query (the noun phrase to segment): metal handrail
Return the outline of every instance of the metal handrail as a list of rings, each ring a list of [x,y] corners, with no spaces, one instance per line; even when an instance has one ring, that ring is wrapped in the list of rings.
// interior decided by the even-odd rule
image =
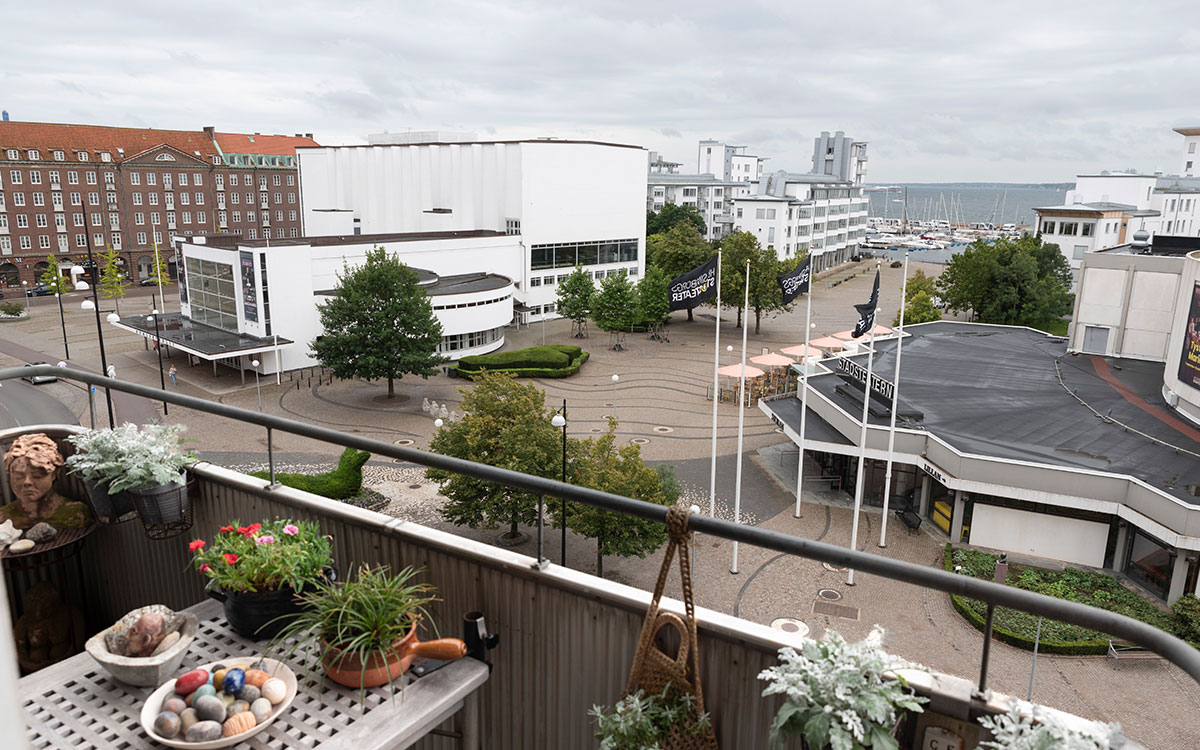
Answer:
[[[995,606],[1003,606],[1103,632],[1137,644],[1164,657],[1200,683],[1200,650],[1153,626],[1116,613],[962,575],[692,513],[688,526],[697,532],[815,560],[986,602],[990,613]],[[76,370],[47,365],[0,369],[0,382],[29,375],[50,375],[79,381],[261,426],[268,430],[269,445],[273,429],[472,477],[541,495],[557,497],[665,524],[667,507],[591,489],[364,437],[246,409]],[[979,688],[983,690],[986,685],[990,631],[985,633]]]

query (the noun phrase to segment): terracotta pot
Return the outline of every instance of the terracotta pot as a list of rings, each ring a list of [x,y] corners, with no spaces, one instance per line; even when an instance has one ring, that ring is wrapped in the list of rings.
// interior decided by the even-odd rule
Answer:
[[[423,642],[417,639],[417,628],[415,623],[407,635],[386,652],[386,660],[381,657],[379,652],[371,652],[366,659],[365,672],[363,661],[358,654],[342,654],[337,648],[329,648],[327,642],[321,641],[325,650],[322,663],[330,679],[341,685],[354,688],[367,688],[387,684],[407,671],[414,659],[420,657],[447,660],[455,660],[466,655],[466,645],[462,640],[455,638],[444,638]]]

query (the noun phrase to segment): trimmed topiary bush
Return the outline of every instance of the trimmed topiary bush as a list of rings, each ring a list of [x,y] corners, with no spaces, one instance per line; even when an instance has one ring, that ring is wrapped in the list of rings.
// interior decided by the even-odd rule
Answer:
[[[469,379],[483,371],[512,373],[519,377],[565,377],[575,374],[590,356],[578,346],[566,345],[544,345],[518,350],[465,357],[460,360],[457,368],[458,376]]]
[[[345,500],[361,493],[363,476],[362,468],[372,454],[347,447],[340,457],[337,469],[320,474],[277,473],[275,477],[277,482],[289,487],[336,500]],[[259,471],[250,475],[262,479],[269,479],[269,473]]]

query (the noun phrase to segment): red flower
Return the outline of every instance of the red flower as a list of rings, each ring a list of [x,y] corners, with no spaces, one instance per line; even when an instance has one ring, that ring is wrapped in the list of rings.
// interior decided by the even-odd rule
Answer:
[[[234,527],[230,526],[225,526],[220,529],[221,534],[222,533],[231,533],[234,531]]]
[[[189,551],[194,552],[204,547],[206,542],[202,539],[196,539],[189,543]]]
[[[252,538],[262,527],[262,523],[255,523],[247,527],[241,528],[240,527],[239,532],[243,533],[246,538]]]
[[[231,553],[224,553],[223,557],[227,565],[231,566],[238,562],[238,555]]]
[[[237,532],[244,535],[248,532],[248,527],[237,527]]]

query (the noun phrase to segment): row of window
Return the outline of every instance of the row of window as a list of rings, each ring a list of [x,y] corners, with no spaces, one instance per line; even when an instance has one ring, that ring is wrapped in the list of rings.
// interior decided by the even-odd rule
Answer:
[[[41,160],[41,152],[37,149],[26,149],[26,158],[31,161],[37,161]],[[17,160],[21,159],[20,149],[10,148],[5,151],[9,160]],[[52,158],[56,161],[64,161],[66,157],[64,150],[52,150]],[[87,161],[91,158],[89,152],[85,150],[76,151],[77,161]],[[107,162],[111,161],[111,153],[107,152],[100,152],[101,161]]]
[[[634,262],[638,260],[638,241],[634,239],[534,245],[530,246],[531,270],[539,270],[551,268],[568,268],[620,262]]]
[[[213,154],[210,161],[216,165],[224,164],[228,166],[245,167],[253,166],[268,167],[295,167],[297,163],[296,157],[287,155]],[[40,161],[42,157],[40,149],[25,149],[25,159],[32,161]],[[18,160],[22,159],[21,150],[16,148],[7,148],[6,153],[9,160]],[[90,151],[78,149],[75,153],[78,161],[85,162],[90,160]],[[56,161],[63,161],[67,158],[65,150],[51,150],[52,159]],[[101,162],[112,162],[112,153],[107,151],[99,151],[99,157]],[[156,161],[175,161],[175,157],[168,152],[158,154]],[[124,149],[118,149],[118,154],[123,157]]]
[[[436,305],[431,306],[434,311],[443,310],[460,309],[500,303],[510,299],[512,295],[508,294],[501,297],[486,300],[454,304]]]
[[[593,271],[585,271],[589,278],[601,280],[609,276],[625,276],[636,277],[639,273],[637,266],[626,268],[601,269]],[[529,283],[530,287],[546,286],[551,287],[565,282],[570,274],[563,274],[540,277],[531,277]]]
[[[1071,236],[1093,236],[1095,229],[1095,222],[1057,221],[1044,221],[1042,223],[1042,234],[1055,234]]]
[[[437,352],[444,354],[451,352],[483,346],[493,343],[503,338],[503,327],[497,327],[490,330],[445,336],[439,344]]]
[[[1167,211],[1170,212],[1175,212],[1178,203],[1178,210],[1186,212],[1190,212],[1193,209],[1194,199],[1171,199],[1168,204]]]

